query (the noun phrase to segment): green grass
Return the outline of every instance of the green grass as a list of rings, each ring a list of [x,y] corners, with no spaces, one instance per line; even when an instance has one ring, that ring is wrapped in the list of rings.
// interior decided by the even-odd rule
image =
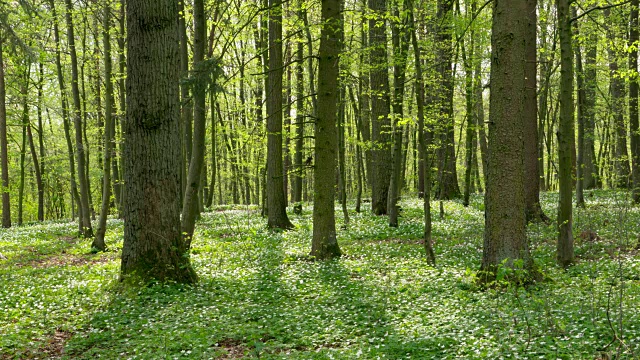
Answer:
[[[0,265],[0,358],[136,359],[283,358],[306,359],[445,359],[450,358],[593,359],[602,352],[628,359],[640,357],[640,255],[634,250],[640,230],[640,209],[629,207],[627,193],[598,191],[587,195],[589,208],[574,212],[577,264],[565,272],[555,266],[555,226],[532,224],[529,229],[534,258],[548,280],[526,288],[508,285],[481,291],[473,281],[482,256],[483,214],[482,196],[475,196],[467,209],[458,202],[444,202],[446,216],[441,220],[434,205],[434,236],[438,267],[428,267],[420,239],[422,232],[422,203],[416,199],[403,200],[404,211],[399,229],[388,228],[386,218],[352,213],[350,225],[343,230],[339,211],[338,238],[345,256],[336,261],[314,263],[307,260],[311,237],[311,214],[308,205],[302,216],[290,215],[297,229],[283,233],[267,231],[257,209],[249,207],[227,207],[204,214],[198,226],[191,260],[201,280],[195,286],[158,284],[136,289],[123,287],[117,282],[123,222],[111,220],[107,240],[112,252],[90,256],[88,241],[73,240],[74,224],[50,223],[0,231],[0,253],[7,257]],[[548,215],[554,218],[557,193],[543,196],[543,207]],[[598,233],[595,241],[584,235],[591,231]],[[614,329],[621,341],[614,341]]]

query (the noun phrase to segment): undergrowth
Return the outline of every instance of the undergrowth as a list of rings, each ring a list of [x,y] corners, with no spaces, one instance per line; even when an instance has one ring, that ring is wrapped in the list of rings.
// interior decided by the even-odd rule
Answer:
[[[338,240],[345,256],[330,262],[310,262],[307,256],[311,240],[311,213],[308,204],[301,216],[289,215],[297,229],[283,233],[267,231],[258,208],[241,206],[216,208],[204,214],[198,225],[191,258],[200,280],[197,285],[157,284],[140,288],[123,287],[117,282],[123,222],[111,219],[106,239],[112,251],[96,255],[89,254],[89,241],[73,238],[74,224],[48,223],[0,231],[0,252],[6,259],[0,261],[0,358],[135,359],[284,358],[307,359],[445,359],[449,358],[590,359],[603,356],[633,359],[640,355],[640,257],[635,249],[639,231],[640,209],[629,206],[624,193],[597,191],[589,194],[587,210],[576,210],[574,227],[577,263],[566,271],[555,267],[555,225],[533,224],[528,227],[533,255],[546,280],[526,287],[510,282],[479,290],[475,280],[481,259],[484,216],[481,196],[475,196],[467,209],[458,201],[444,202],[445,216],[440,219],[438,207],[433,206],[434,243],[438,264],[436,268],[428,266],[422,243],[422,204],[417,198],[402,201],[403,213],[399,228],[388,228],[386,218],[351,213],[350,224],[343,228],[338,214]],[[557,194],[543,194],[543,209],[554,218]],[[504,273],[501,278],[520,275]]]

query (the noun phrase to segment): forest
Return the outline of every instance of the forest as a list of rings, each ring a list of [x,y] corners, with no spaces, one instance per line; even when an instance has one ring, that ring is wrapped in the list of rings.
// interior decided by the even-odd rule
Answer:
[[[261,359],[640,359],[640,134],[638,57],[640,0],[0,0],[0,164],[2,201],[0,239],[0,359]]]

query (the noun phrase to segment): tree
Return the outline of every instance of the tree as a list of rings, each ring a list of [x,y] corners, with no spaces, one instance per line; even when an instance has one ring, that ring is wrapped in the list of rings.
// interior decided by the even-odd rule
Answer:
[[[127,42],[127,95],[126,118],[124,129],[124,190],[125,194],[124,215],[124,240],[121,265],[122,278],[132,274],[143,279],[172,280],[185,283],[195,282],[197,276],[191,267],[180,225],[180,166],[181,160],[179,82],[180,69],[179,64],[177,19],[178,7],[176,2],[169,0],[128,0],[126,6]]]
[[[191,154],[186,181],[186,188],[184,196],[182,211],[182,232],[189,249],[195,228],[195,223],[196,219],[199,214],[198,197],[198,191],[200,186],[202,170],[204,166],[206,123],[206,81],[203,63],[206,46],[206,21],[203,0],[195,0],[193,12],[194,14],[194,42],[193,46],[194,50],[193,58],[194,66],[194,78],[192,90],[194,101],[193,136]]]
[[[375,215],[387,215],[387,205],[391,174],[391,166],[392,160],[390,148],[390,133],[391,127],[389,115],[390,111],[390,91],[387,55],[387,36],[385,26],[386,0],[369,0],[369,7],[372,12],[369,22],[370,63],[372,67],[370,71],[371,103],[371,116],[372,130],[371,139],[373,144],[371,173],[372,195],[372,210]]]
[[[522,259],[525,268],[531,269],[532,265],[526,233],[524,186],[524,141],[523,118],[526,98],[525,89],[525,64],[527,20],[527,0],[498,0],[494,2],[491,41],[492,47],[490,114],[488,146],[488,173],[486,177],[485,212],[485,227],[482,268],[489,280],[494,275],[497,268],[504,260],[511,267],[517,259]]]
[[[334,177],[336,165],[337,137],[336,125],[337,115],[339,60],[342,45],[340,40],[343,24],[340,18],[341,0],[322,0],[322,25],[320,45],[318,56],[319,60],[318,79],[318,112],[315,127],[314,199],[313,216],[313,234],[312,247],[310,255],[321,260],[340,256],[341,252],[336,238],[334,200],[335,195],[334,184]]]
[[[572,153],[574,125],[573,102],[573,57],[571,43],[571,19],[569,5],[569,0],[556,0],[561,64],[560,95],[560,116],[558,130],[558,151],[559,167],[558,171],[559,183],[559,199],[557,223],[559,234],[557,246],[557,258],[559,265],[566,268],[573,262],[572,203]]]
[[[638,0],[631,0],[631,6],[629,28],[629,68],[631,71],[629,85],[629,105],[631,154],[632,168],[632,195],[634,203],[640,203],[640,129],[638,125],[638,95],[639,91],[638,76],[638,42],[639,38],[638,29]]]
[[[269,29],[268,38],[269,42],[267,104],[267,173],[266,184],[268,228],[292,229],[293,225],[288,218],[286,211],[286,203],[284,191],[283,166],[282,144],[283,128],[282,86],[283,74],[282,29],[282,0],[269,0]]]
[[[537,0],[527,0],[525,42],[525,93],[523,114],[525,163],[524,168],[525,209],[526,213],[526,218],[528,222],[548,221],[548,217],[544,214],[540,204],[540,188],[539,183],[540,175],[538,145],[538,121],[537,86],[537,14],[536,10]]]
[[[0,145],[1,153],[0,157],[2,176],[2,227],[7,228],[11,227],[11,212],[9,186],[8,161],[7,132],[6,94],[5,81],[4,60],[3,56],[4,40],[4,34],[0,33]]]
[[[85,145],[83,141],[83,135],[82,114],[79,84],[78,64],[75,43],[74,27],[72,17],[73,6],[70,0],[65,0],[66,8],[66,18],[69,49],[71,60],[72,81],[71,82],[73,105],[73,115],[75,132],[76,150],[76,159],[78,176],[78,180],[80,191],[80,200],[78,207],[80,216],[79,220],[82,237],[89,238],[93,237],[93,233],[90,216],[89,197],[89,181],[86,174],[86,168]]]
[[[114,106],[112,74],[111,43],[110,30],[111,20],[111,9],[108,2],[105,3],[103,18],[103,37],[104,57],[105,79],[105,115],[104,138],[104,151],[102,201],[96,234],[92,244],[92,249],[100,251],[106,250],[105,238],[107,217],[109,213],[111,192],[111,163],[114,144],[115,124],[113,117],[115,107]]]

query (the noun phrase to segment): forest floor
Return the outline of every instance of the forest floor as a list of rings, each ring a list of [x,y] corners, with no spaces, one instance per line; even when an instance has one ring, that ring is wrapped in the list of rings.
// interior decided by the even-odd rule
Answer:
[[[482,197],[476,195],[467,209],[457,201],[444,202],[445,215],[441,219],[435,202],[433,219],[437,267],[428,266],[421,240],[423,228],[422,202],[417,199],[406,199],[400,228],[388,228],[385,218],[351,212],[351,223],[344,228],[338,211],[338,240],[345,255],[337,261],[310,262],[311,216],[309,205],[301,216],[290,215],[297,229],[286,232],[268,232],[257,208],[240,206],[218,207],[202,216],[193,245],[192,262],[200,278],[197,285],[158,284],[136,289],[124,287],[118,282],[119,252],[122,245],[122,221],[111,220],[107,240],[111,252],[94,255],[88,253],[90,242],[74,238],[75,225],[67,223],[45,223],[0,231],[0,303],[0,359],[64,358],[71,359],[190,359],[283,358],[306,359],[442,359],[453,358],[588,359],[612,357],[629,359],[640,358],[640,255],[636,249],[640,227],[640,208],[631,206],[626,192],[600,191],[587,194],[587,210],[575,210],[574,223],[577,263],[566,271],[555,266],[555,225],[531,224],[528,231],[535,260],[547,279],[526,288],[508,283],[480,290],[474,280],[481,261],[484,223]],[[543,209],[554,219],[557,193],[543,194]]]

